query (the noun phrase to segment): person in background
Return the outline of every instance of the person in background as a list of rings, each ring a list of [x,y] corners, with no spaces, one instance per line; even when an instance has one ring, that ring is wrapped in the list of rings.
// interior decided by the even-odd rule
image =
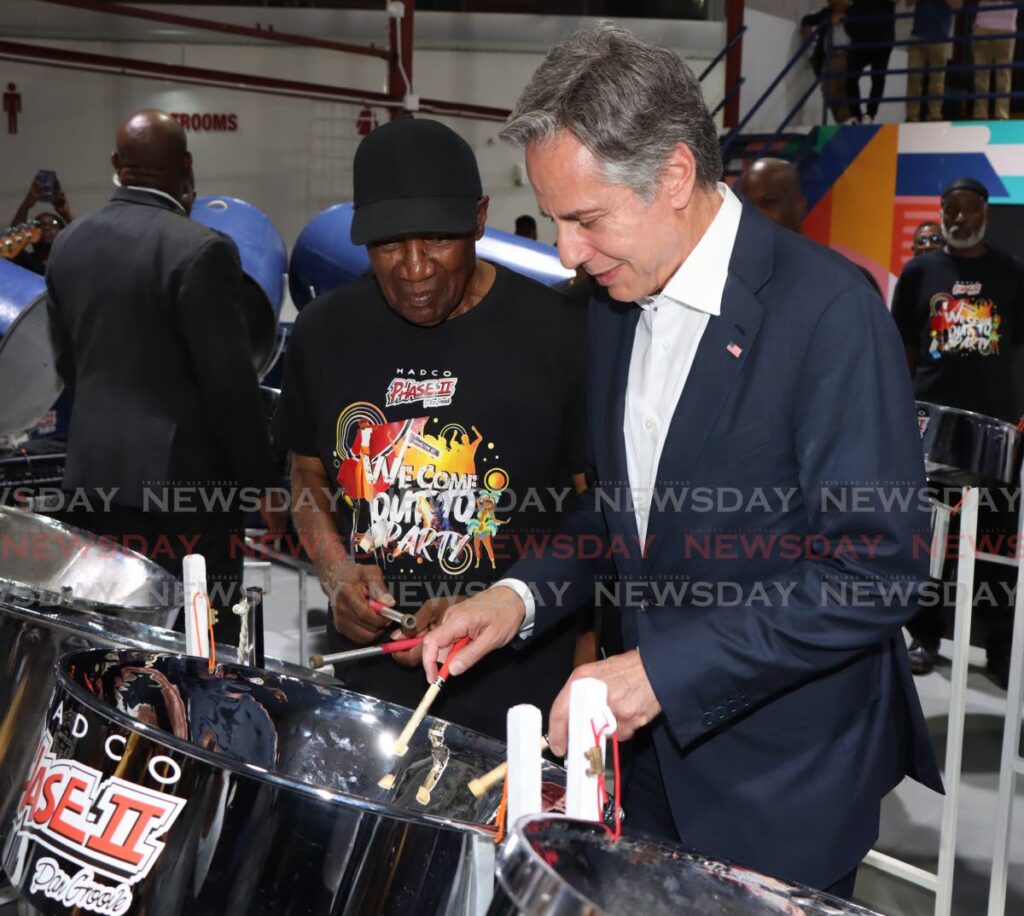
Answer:
[[[118,129],[112,163],[119,188],[106,206],[76,221],[56,239],[46,273],[49,318],[57,368],[72,400],[64,488],[88,497],[70,517],[71,523],[138,548],[180,580],[184,555],[200,552],[206,559],[210,603],[221,612],[214,631],[218,642],[236,643],[240,622],[229,606],[240,598],[244,553],[244,508],[229,501],[240,488],[251,488],[256,496],[278,481],[240,298],[243,280],[238,251],[233,241],[187,217],[194,196],[192,161],[183,127],[167,112],[148,109],[135,112]],[[214,509],[206,510],[200,492],[212,494]],[[111,493],[109,501],[98,498],[101,489]]]
[[[800,234],[808,203],[803,193],[799,172],[791,162],[778,158],[764,157],[755,161],[742,175],[737,185],[739,193],[754,205],[762,215],[777,225]],[[854,265],[881,297],[881,290],[872,273],[861,265]]]
[[[1011,255],[990,247],[985,241],[988,213],[988,189],[971,177],[951,181],[941,196],[941,231],[945,246],[914,257],[904,268],[895,289],[891,312],[903,339],[917,400],[970,411],[1016,424],[1019,417],[1019,401],[1014,389],[1014,353],[1024,341],[1024,265]],[[1013,613],[1000,583],[1012,585],[1016,574],[1003,565],[979,564],[978,583],[987,582],[996,602],[979,603],[979,617],[986,630],[987,667],[994,681],[1006,690]],[[934,669],[945,624],[940,607],[926,607],[907,624],[913,638],[910,653],[913,672],[924,675]],[[979,513],[979,534],[1005,537],[1016,533],[1015,515],[1002,489],[991,487]]]
[[[291,451],[294,519],[334,613],[327,641],[330,651],[364,646],[395,629],[368,604],[369,598],[418,612],[418,630],[426,630],[448,605],[499,579],[518,553],[545,533],[554,516],[550,493],[584,485],[581,391],[586,312],[539,283],[476,256],[476,244],[484,232],[488,206],[473,151],[463,138],[438,121],[421,118],[391,121],[361,140],[353,164],[354,210],[350,241],[366,246],[372,273],[358,282],[328,292],[305,307],[296,322],[274,427],[275,439]],[[492,660],[457,690],[444,692],[435,710],[442,718],[501,739],[505,734],[507,708],[518,703],[549,704],[572,669],[577,628],[567,621],[525,651]],[[352,690],[414,708],[423,695],[422,671],[393,663],[418,663],[418,650],[393,657],[345,664],[337,673]],[[338,360],[338,340],[363,342]],[[579,653],[593,658],[593,636]]]
[[[847,95],[852,119],[859,123],[862,119],[861,100],[859,83],[862,71],[868,68],[870,76],[870,93],[866,108],[867,119],[871,122],[875,120],[884,91],[889,60],[895,35],[895,0],[854,0],[845,20],[845,27],[852,45],[847,53],[847,69],[853,73],[847,80]]]
[[[975,39],[972,43],[973,60],[977,68],[974,74],[974,92],[978,97],[989,93],[994,72],[994,92],[1000,95],[991,101],[995,119],[1006,120],[1010,115],[1010,99],[1013,71],[1009,65],[1013,62],[1017,27],[1017,9],[991,9],[1005,5],[1005,0],[978,0],[972,33]],[[989,98],[975,97],[972,116],[977,120],[986,120],[989,116]]]
[[[943,247],[944,241],[940,224],[935,221],[926,221],[919,224],[915,229],[912,244],[913,255],[917,256]]]
[[[500,583],[451,608],[423,643],[423,662],[428,682],[458,639],[471,639],[450,664],[453,691],[474,664],[518,637],[523,649],[575,608],[611,592],[621,610],[622,652],[576,669],[572,679],[599,678],[631,759],[622,778],[628,828],[771,874],[849,897],[858,865],[877,837],[880,801],[907,774],[941,791],[941,783],[900,631],[917,598],[888,601],[878,587],[905,581],[915,596],[927,573],[927,559],[913,549],[929,518],[920,505],[891,511],[879,502],[887,481],[923,488],[921,445],[898,335],[882,302],[844,258],[763,218],[723,184],[718,136],[695,75],[673,50],[651,46],[607,22],[581,28],[553,48],[529,81],[500,136],[525,150],[527,171],[541,210],[555,222],[563,266],[584,265],[603,289],[590,302],[586,414],[596,488],[560,520],[559,532],[580,544],[629,542],[635,549],[557,553],[553,546],[519,561]],[[723,531],[738,537],[822,538],[833,546],[786,559],[770,548],[757,556],[727,547],[688,551],[686,541]],[[701,507],[674,499],[692,491],[761,493],[788,483],[796,499],[788,507]],[[557,756],[566,755],[569,683],[548,715],[549,744]],[[822,497],[834,485],[866,490],[873,507],[826,509]],[[558,608],[538,606],[531,589],[556,580],[569,586]],[[724,600],[771,582],[789,584],[786,597]],[[834,544],[869,531],[876,547],[841,556]],[[856,580],[855,595],[826,585],[837,580]],[[707,600],[674,583],[709,587]]]
[[[515,235],[536,241],[538,237],[537,223],[533,216],[529,215],[520,215],[515,222]]]
[[[53,243],[60,231],[73,221],[73,217],[66,196],[59,182],[55,180],[51,200],[44,201],[53,204],[55,212],[48,211],[38,214],[33,218],[40,223],[41,235],[39,241],[20,252],[14,260],[15,263],[40,275],[44,274]],[[48,191],[41,185],[42,172],[37,172],[24,198],[12,220],[11,225],[16,226],[28,221],[31,209],[44,198]]]
[[[943,100],[946,78],[946,65],[951,53],[950,37],[952,32],[954,12],[962,6],[963,0],[905,0],[906,6],[915,6],[911,33],[914,43],[908,47],[908,67],[911,71],[907,77],[907,88],[906,121],[913,122],[920,120],[925,74],[929,77],[927,84],[927,121],[938,121],[942,119]]]
[[[846,124],[850,119],[850,112],[847,102],[847,79],[842,75],[847,69],[848,58],[847,53],[851,39],[843,24],[851,0],[828,0],[827,6],[802,18],[801,23],[801,33],[805,41],[818,29],[818,37],[811,54],[811,64],[816,76],[822,76],[822,92],[837,124]]]

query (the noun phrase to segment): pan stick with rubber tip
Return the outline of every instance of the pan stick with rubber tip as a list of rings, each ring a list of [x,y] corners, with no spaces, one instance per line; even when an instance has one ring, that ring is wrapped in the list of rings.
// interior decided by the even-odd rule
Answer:
[[[506,761],[485,774],[468,782],[467,787],[476,798],[481,798],[493,787],[504,780],[508,765]],[[548,743],[546,737],[542,736],[540,746],[542,752],[548,750]]]
[[[429,686],[423,698],[394,744],[393,749],[395,756],[401,757],[405,755],[408,749],[408,744],[413,734],[428,713],[431,706],[436,699],[449,675],[450,666],[457,653],[463,649],[470,641],[470,637],[464,637],[456,643],[447,657],[434,683]],[[392,772],[382,777],[378,784],[381,788],[389,789],[393,787],[395,780],[395,776]]]
[[[424,639],[423,635],[406,639],[383,643],[358,649],[324,655],[314,654],[309,657],[309,667],[315,669],[328,665],[405,651],[420,645]]]
[[[373,610],[386,619],[399,624],[402,629],[411,630],[416,630],[416,618],[414,614],[397,611],[373,599],[368,599],[368,603]]]

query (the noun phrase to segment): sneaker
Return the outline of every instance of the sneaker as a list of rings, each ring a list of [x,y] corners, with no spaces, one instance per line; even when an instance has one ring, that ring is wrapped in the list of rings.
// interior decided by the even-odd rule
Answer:
[[[933,671],[938,661],[938,643],[934,641],[914,639],[911,644],[908,651],[911,670],[914,675],[927,675]]]

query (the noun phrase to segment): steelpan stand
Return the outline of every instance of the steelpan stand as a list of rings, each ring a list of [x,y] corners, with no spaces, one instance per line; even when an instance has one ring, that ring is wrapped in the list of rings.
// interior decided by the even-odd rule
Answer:
[[[307,562],[287,554],[276,551],[259,539],[257,531],[247,531],[246,544],[255,557],[261,558],[252,561],[252,565],[259,565],[264,571],[265,591],[269,590],[271,572],[270,568],[273,563],[277,563],[296,572],[297,576],[298,633],[299,637],[299,657],[296,661],[300,665],[306,665],[309,659],[308,648],[309,633],[307,612],[308,608],[307,585],[312,566]],[[250,566],[250,561],[246,560],[246,568]]]
[[[1018,777],[1024,775],[1024,760],[1020,753],[1022,718],[1024,714],[1024,565],[1020,561],[1024,532],[1024,514],[1020,501],[1024,496],[1024,467],[1021,476],[1021,489],[1018,493],[1017,559],[993,558],[1000,562],[1017,567],[1017,573],[1007,697],[999,775],[992,869],[989,888],[988,916],[1001,916],[1005,912],[1009,858],[1012,839],[1012,814]]]
[[[959,795],[966,710],[966,694],[976,560],[1015,564],[1015,560],[977,552],[977,528],[979,493],[975,487],[965,487],[961,501],[953,645],[946,754],[943,775],[946,793],[943,798],[937,874],[897,858],[871,849],[863,862],[887,873],[936,894],[934,916],[950,916],[956,851],[956,839],[959,815]],[[932,500],[932,539],[930,547],[930,576],[941,581],[952,508],[938,501]],[[1002,908],[997,911],[989,910],[989,916],[1000,916]]]

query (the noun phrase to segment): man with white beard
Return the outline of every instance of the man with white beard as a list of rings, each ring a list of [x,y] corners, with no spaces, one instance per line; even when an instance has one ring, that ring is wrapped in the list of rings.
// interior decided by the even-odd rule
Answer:
[[[945,246],[913,258],[905,267],[894,292],[892,313],[903,338],[916,399],[979,413],[1016,424],[1021,414],[1021,396],[1014,388],[1012,369],[1015,351],[1024,339],[1024,266],[1015,257],[986,245],[989,190],[972,178],[958,178],[945,187],[941,199],[941,228]],[[941,615],[924,609],[908,626],[915,639],[910,651],[912,671],[921,675],[933,669],[942,632]],[[1006,688],[1011,617],[1002,607],[989,612],[979,603],[982,618],[992,617],[987,628],[988,668],[995,682]],[[981,534],[1013,534],[1016,522],[1008,506],[1002,511],[983,511],[978,524]],[[991,579],[987,565],[978,571]]]

